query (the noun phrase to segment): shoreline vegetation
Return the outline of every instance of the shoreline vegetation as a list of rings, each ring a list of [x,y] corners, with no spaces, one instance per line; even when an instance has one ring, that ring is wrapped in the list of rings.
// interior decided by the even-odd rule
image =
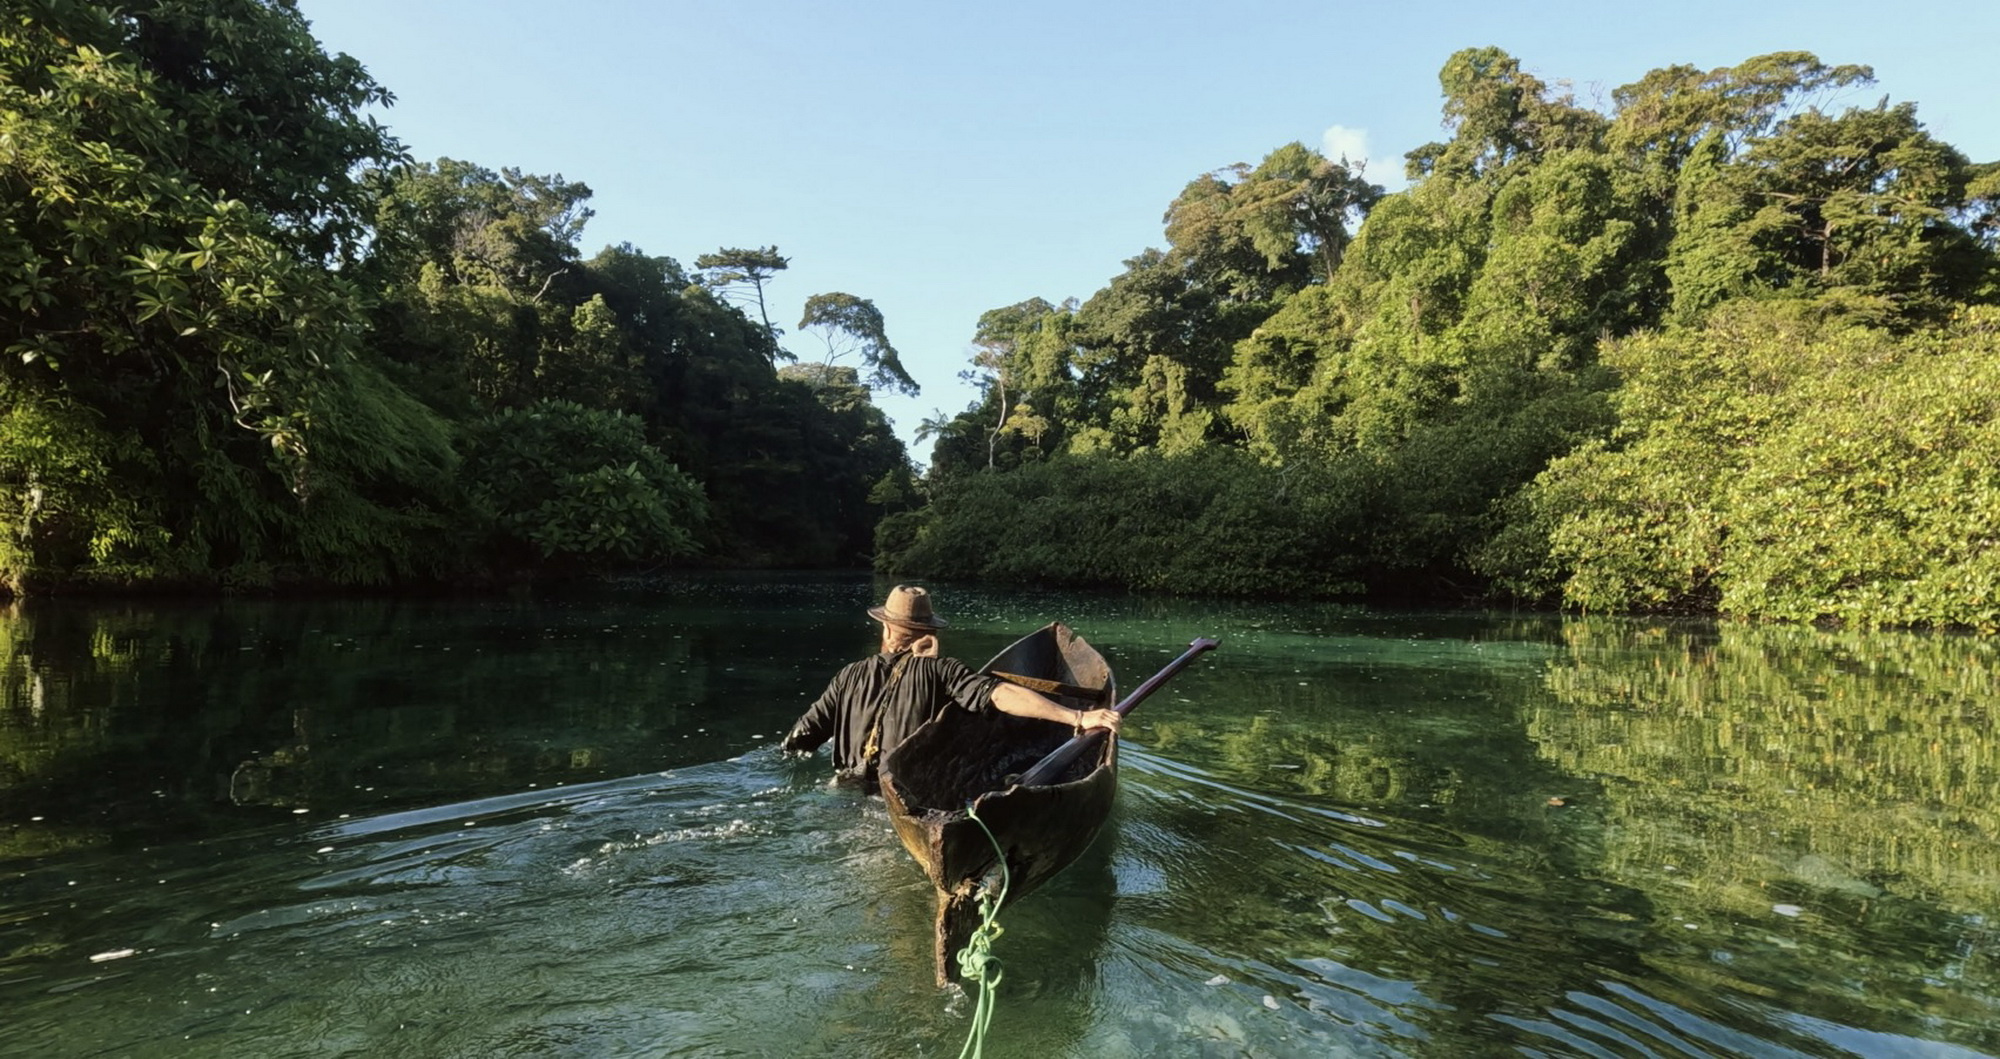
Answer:
[[[920,426],[929,462],[920,472],[870,394],[917,391],[871,301],[839,290],[811,296],[794,332],[771,323],[764,293],[789,263],[776,246],[715,249],[688,266],[624,243],[583,251],[590,190],[583,182],[448,159],[419,163],[366,111],[393,98],[353,57],[326,55],[297,10],[277,0],[40,0],[0,32],[0,594],[469,589],[660,568],[865,567],[897,576],[1221,595],[1508,602],[1602,612],[1660,611],[1872,626],[2000,630],[2000,162],[1974,163],[1873,87],[1871,71],[1784,51],[1715,70],[1665,65],[1589,108],[1492,47],[1456,52],[1439,74],[1448,139],[1409,153],[1406,189],[1389,193],[1356,163],[1292,144],[1194,178],[1166,210],[1165,249],[1144,249],[1100,292],[1055,304],[1036,296],[983,314],[972,333],[981,399]]]

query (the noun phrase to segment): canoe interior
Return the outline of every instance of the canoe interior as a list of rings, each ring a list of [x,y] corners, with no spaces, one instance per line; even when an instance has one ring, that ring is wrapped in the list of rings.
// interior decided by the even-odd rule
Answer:
[[[977,714],[949,709],[883,756],[882,791],[901,840],[938,889],[937,954],[939,984],[948,980],[951,959],[976,927],[978,895],[1001,881],[994,841],[1006,851],[1006,904],[1026,895],[1081,855],[1100,831],[1116,794],[1116,740],[1100,737],[1093,753],[1081,756],[1058,782],[1029,788],[1016,785],[1017,776],[1068,740],[1072,732],[1060,725],[1014,717],[992,710]],[[1104,708],[1115,704],[1115,683],[1108,665],[1083,639],[1061,624],[1051,624],[1016,642],[989,662],[983,671],[1015,674],[1085,688],[1091,698],[1058,698],[1073,708]],[[979,821],[969,819],[966,806],[975,806]]]

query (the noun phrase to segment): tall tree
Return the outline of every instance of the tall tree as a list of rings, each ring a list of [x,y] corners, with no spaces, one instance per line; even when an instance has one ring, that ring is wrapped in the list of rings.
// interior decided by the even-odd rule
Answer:
[[[631,356],[621,339],[616,311],[603,301],[591,302],[593,284],[576,245],[592,212],[586,205],[591,193],[583,183],[511,169],[492,170],[467,162],[441,158],[435,163],[402,165],[372,175],[378,194],[378,238],[364,267],[382,292],[375,336],[378,346],[413,368],[424,392],[450,405],[454,396],[468,396],[484,406],[523,407],[543,398],[560,397],[593,404],[630,405],[637,386]]]
[[[1252,243],[1274,269],[1290,255],[1303,249],[1314,257],[1318,277],[1323,280],[1335,273],[1355,228],[1384,193],[1383,188],[1369,183],[1346,160],[1332,161],[1296,142],[1272,152],[1232,192]]]
[[[1055,309],[1043,299],[1035,297],[1013,305],[984,312],[978,320],[973,341],[972,369],[969,373],[987,396],[993,412],[987,432],[987,465],[990,470],[995,465],[997,444],[1007,425],[1013,406],[1009,396],[1016,391],[1021,369],[1017,359],[1023,340],[1035,333]]]
[[[412,256],[437,265],[453,283],[498,285],[529,301],[546,296],[558,278],[569,273],[578,257],[578,240],[594,212],[586,205],[593,192],[583,183],[506,168],[496,171],[468,162],[444,158],[433,163],[407,164],[369,174],[376,193],[377,258],[391,261]]]
[[[1285,245],[1268,254],[1254,240],[1238,195],[1252,169],[1246,164],[1238,163],[1202,175],[1189,182],[1168,206],[1164,216],[1166,238],[1173,257],[1202,285],[1221,297],[1255,302],[1269,298],[1282,289],[1299,287],[1308,279],[1308,263],[1296,246]]]
[[[1683,64],[1652,70],[1638,81],[1613,90],[1616,115],[1606,131],[1606,148],[1627,158],[1645,176],[1648,189],[1661,196],[1670,195],[1675,183],[1673,176],[1705,137],[1721,135],[1726,156],[1733,157],[1791,115],[1807,109],[1821,109],[1826,102],[1847,89],[1872,83],[1872,70],[1858,65],[1827,66],[1810,53],[1789,50],[1758,56],[1734,66],[1705,71]]]
[[[1499,48],[1467,48],[1453,54],[1440,72],[1445,125],[1455,134],[1449,142],[1427,144],[1408,153],[1408,173],[1412,179],[1433,174],[1462,177],[1495,173],[1520,160],[1532,160],[1550,151],[1594,146],[1608,122],[1594,111],[1578,106],[1570,93],[1554,94],[1547,83],[1522,69],[1518,60]]]
[[[775,355],[789,360],[793,357],[777,346],[775,340],[782,334],[771,322],[765,301],[765,285],[773,276],[789,267],[789,259],[780,255],[774,245],[761,248],[723,248],[713,253],[704,254],[696,259],[696,267],[705,273],[704,282],[723,295],[745,297],[756,305],[762,325],[773,340],[772,349]]]
[[[131,57],[151,75],[153,96],[184,126],[188,149],[173,156],[197,184],[226,194],[270,218],[284,243],[310,259],[358,257],[368,238],[368,193],[357,178],[362,169],[401,155],[401,147],[367,111],[394,101],[350,55],[326,53],[311,36],[306,18],[290,0],[142,0],[110,6],[74,0],[41,0],[27,5],[75,45]]]
[[[867,371],[864,381],[870,387],[890,387],[908,396],[915,396],[921,388],[903,367],[898,353],[887,337],[884,318],[872,301],[842,292],[830,292],[811,296],[806,303],[798,328],[820,338],[825,351],[822,363],[828,367],[850,355],[856,355]]]
[[[1726,298],[1746,295],[1829,296],[1876,322],[1935,320],[1950,315],[1952,305],[1992,289],[1996,275],[1978,223],[1977,191],[1982,169],[1924,131],[1911,104],[1889,106],[1885,101],[1870,109],[1852,108],[1837,116],[1807,108],[1776,124],[1768,134],[1752,137],[1735,158],[1715,133],[1698,143],[1683,170],[1676,206],[1677,226],[1665,267],[1674,290],[1673,315],[1679,321],[1693,322]]]
[[[1205,434],[1214,421],[1218,383],[1229,362],[1231,345],[1251,332],[1270,313],[1273,304],[1216,287],[1181,254],[1149,250],[1127,261],[1127,270],[1082,305],[1076,315],[1074,360],[1084,423],[1073,434],[1073,444],[1126,452],[1159,444],[1164,429],[1181,438]]]

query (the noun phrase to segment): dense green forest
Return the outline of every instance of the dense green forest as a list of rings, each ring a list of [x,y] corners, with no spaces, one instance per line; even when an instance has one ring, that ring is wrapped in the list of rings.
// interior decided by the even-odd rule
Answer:
[[[798,325],[827,355],[797,362],[765,298],[788,263],[776,246],[715,248],[685,266],[622,242],[585,256],[590,190],[581,182],[449,159],[418,163],[369,113],[391,97],[349,56],[328,56],[284,0],[29,0],[0,32],[0,583],[13,592],[72,587],[453,584],[664,565],[875,565],[901,575],[1229,594],[1520,600],[1598,610],[1685,610],[1862,623],[2000,628],[2000,163],[1975,163],[1925,131],[1912,104],[1875,100],[1870,70],[1782,52],[1716,70],[1664,66],[1587,107],[1492,47],[1453,54],[1440,75],[1447,140],[1409,152],[1406,189],[1389,193],[1356,164],[1295,144],[1195,178],[1166,208],[1164,239],[1086,301],[1029,299],[986,312],[971,329],[981,399],[918,430],[933,447],[919,476],[870,394],[916,391],[872,302],[841,291],[812,296]]]
[[[935,442],[924,509],[890,515],[877,533],[883,568],[926,576],[1112,585],[1199,592],[1520,599],[1597,610],[1665,609],[1874,624],[2000,628],[2000,163],[1975,164],[1925,131],[1912,104],[1875,101],[1871,71],[1792,51],[1724,68],[1663,67],[1612,93],[1609,114],[1580,104],[1494,48],[1456,52],[1441,71],[1446,139],[1407,155],[1408,189],[1388,194],[1357,166],[1295,144],[1194,179],[1165,210],[1166,250],[1146,250],[1086,302],[1029,300],[985,313],[974,335],[984,398],[962,414],[925,423]]]
[[[869,387],[913,388],[871,302],[839,291],[813,296],[799,327],[826,340],[823,360],[794,364],[762,301],[768,283],[789,263],[775,248],[724,248],[697,258],[695,270],[623,243],[586,256],[580,246],[591,191],[582,183],[455,160],[418,163],[366,112],[391,98],[354,59],[324,53],[300,13],[281,0],[29,0],[0,23],[0,527],[0,582],[13,592],[89,586],[264,587],[292,585],[480,583],[533,571],[576,572],[693,561],[735,565],[866,565],[881,505],[870,493],[907,494],[908,462]]]

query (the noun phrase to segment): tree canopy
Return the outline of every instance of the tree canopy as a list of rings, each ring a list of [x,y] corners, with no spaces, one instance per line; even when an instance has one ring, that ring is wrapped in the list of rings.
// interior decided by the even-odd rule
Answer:
[[[1788,50],[1713,69],[1666,65],[1590,106],[1496,47],[1460,50],[1439,71],[1445,137],[1407,155],[1408,188],[1386,193],[1355,163],[1294,143],[1195,176],[1164,208],[1162,237],[1089,298],[1005,302],[970,327],[972,406],[925,421],[929,468],[919,477],[871,394],[920,392],[875,302],[844,290],[809,295],[792,335],[772,323],[776,283],[792,263],[775,245],[721,247],[683,265],[624,242],[586,251],[591,189],[583,181],[448,158],[419,163],[369,113],[393,99],[352,57],[326,54],[286,0],[33,0],[0,26],[0,577],[12,592],[42,587],[446,582],[686,563],[877,564],[905,573],[1214,592],[1534,599],[1593,609],[1698,609],[1816,621],[2000,628],[1991,543],[2000,479],[1991,446],[2000,283],[2000,162],[1976,162],[1926,129],[1914,103],[1872,98],[1873,71]]]
[[[720,298],[736,282],[761,283],[786,263],[773,249],[704,255],[707,282],[625,243],[584,254],[591,188],[579,181],[450,159],[418,164],[365,110],[392,100],[353,58],[323,52],[293,5],[282,0],[36,1],[0,24],[0,465],[0,580],[13,592],[58,584],[215,586],[479,580],[534,569],[580,570],[685,562],[863,563],[880,505],[867,500],[873,485],[906,466],[902,449],[858,386],[828,409],[822,387],[778,374],[779,332]],[[915,388],[884,338],[863,353],[884,380]]]
[[[1608,110],[1591,108],[1498,48],[1458,51],[1439,72],[1447,139],[1409,152],[1410,187],[1391,194],[1299,143],[1195,177],[1165,210],[1166,249],[1148,249],[1080,306],[1033,299],[987,313],[974,336],[973,373],[984,395],[954,421],[934,423],[928,509],[884,524],[882,564],[901,572],[1207,591],[1533,598],[1599,609],[1704,609],[1807,620],[2000,627],[1983,558],[2000,475],[1985,458],[1993,302],[2000,298],[1994,163],[1976,164],[1925,130],[1912,103],[1841,104],[1873,81],[1870,69],[1783,51],[1714,70],[1667,66],[1613,92]]]

